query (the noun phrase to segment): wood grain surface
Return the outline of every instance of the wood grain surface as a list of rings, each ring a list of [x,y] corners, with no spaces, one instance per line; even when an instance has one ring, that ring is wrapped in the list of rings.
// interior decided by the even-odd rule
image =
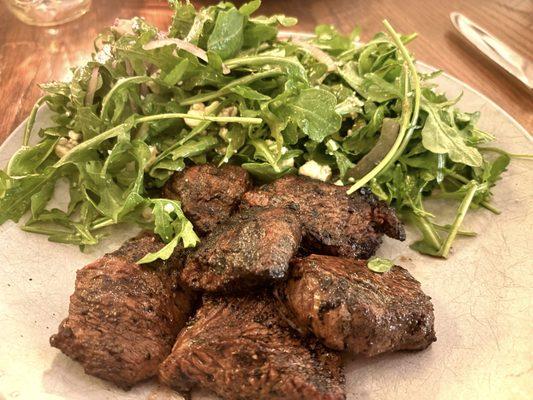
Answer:
[[[374,33],[382,29],[381,20],[387,18],[397,30],[406,33],[416,31],[421,36],[409,46],[418,59],[446,71],[472,86],[493,100],[509,113],[531,133],[533,129],[533,94],[468,44],[452,27],[448,16],[451,11],[460,11],[514,48],[529,59],[533,59],[533,0],[405,0],[401,2],[394,0],[263,0],[262,13],[283,13],[296,16],[301,20],[296,30],[311,31],[316,24],[323,23],[336,24],[343,32],[349,32],[355,24],[363,28],[363,39],[367,39]],[[165,1],[147,0],[94,0],[90,12],[76,21],[54,28],[43,28],[27,26],[10,14],[4,3],[0,2],[0,143],[25,119],[35,101],[40,95],[39,83],[67,78],[70,68],[88,59],[93,48],[92,42],[97,33],[113,23],[115,17],[128,18],[139,15],[162,28],[166,27],[170,18],[170,12]],[[196,1],[197,4],[214,3],[207,1]]]

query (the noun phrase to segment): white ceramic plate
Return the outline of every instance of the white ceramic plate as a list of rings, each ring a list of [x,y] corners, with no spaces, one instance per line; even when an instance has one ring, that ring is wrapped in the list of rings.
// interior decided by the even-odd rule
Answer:
[[[386,240],[380,252],[407,268],[422,284],[423,289],[432,297],[435,306],[437,341],[426,351],[415,353],[394,353],[370,359],[347,359],[346,367],[348,399],[462,399],[505,400],[530,399],[533,394],[532,355],[531,337],[533,333],[531,314],[533,255],[533,185],[532,164],[519,160],[513,162],[503,181],[495,188],[494,202],[504,212],[498,217],[485,210],[469,213],[464,226],[480,233],[477,238],[460,240],[456,245],[451,258],[445,261],[421,256],[407,247],[416,238],[412,232],[405,243]],[[0,330],[2,337],[0,348],[0,399],[71,399],[75,400],[180,399],[179,395],[158,387],[156,383],[147,383],[125,392],[108,383],[84,374],[81,366],[50,346],[47,340],[67,314],[69,297],[73,290],[76,270],[105,252],[116,247],[134,232],[122,231],[87,254],[80,253],[76,247],[48,242],[45,237],[24,233],[13,222],[0,226]],[[481,128],[495,134],[499,145],[510,152],[533,153],[531,136],[500,108],[488,99],[454,78],[444,75],[437,79],[441,90],[452,96],[464,91],[460,106],[467,111],[482,110]],[[23,130],[20,125],[0,148],[0,166],[4,165],[20,144]],[[46,123],[46,110],[40,110],[37,128]],[[200,393],[195,399],[214,398]]]

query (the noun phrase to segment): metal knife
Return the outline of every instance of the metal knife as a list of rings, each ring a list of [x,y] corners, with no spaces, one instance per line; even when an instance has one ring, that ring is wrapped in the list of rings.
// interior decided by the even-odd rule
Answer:
[[[485,55],[527,86],[530,90],[533,89],[533,63],[525,58],[495,37],[463,15],[457,12],[452,12],[450,16],[452,23],[459,32]]]

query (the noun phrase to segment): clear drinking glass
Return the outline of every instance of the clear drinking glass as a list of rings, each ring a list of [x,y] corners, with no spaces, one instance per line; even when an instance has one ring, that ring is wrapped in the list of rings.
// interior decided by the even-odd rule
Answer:
[[[91,0],[4,0],[9,8],[17,18],[26,23],[31,25],[44,26],[52,26],[64,23],[75,19],[86,13],[90,7]]]

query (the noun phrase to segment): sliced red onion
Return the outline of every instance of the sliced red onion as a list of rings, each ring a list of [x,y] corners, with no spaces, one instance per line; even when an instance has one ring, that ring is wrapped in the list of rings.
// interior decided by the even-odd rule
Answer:
[[[125,61],[125,65],[126,73],[128,76],[133,76],[134,74],[133,68],[129,60],[126,59]]]
[[[292,43],[299,47],[305,51],[318,61],[326,65],[329,72],[335,71],[337,69],[337,65],[333,58],[325,52],[317,47],[309,43],[299,39],[294,36],[290,38]]]
[[[97,88],[98,80],[99,67],[97,66],[95,67],[94,67],[91,73],[91,76],[88,83],[87,92],[85,98],[85,104],[86,106],[90,106],[93,104],[95,92]]]
[[[111,28],[112,30],[116,32],[120,35],[134,35],[133,26],[133,21],[129,19],[124,19],[116,18],[114,24]]]
[[[134,75],[134,71],[132,66],[129,60],[125,60],[125,65],[126,73],[129,77]],[[131,96],[128,96],[129,100],[130,107],[134,113],[138,113],[138,108]],[[139,85],[141,86],[140,91],[142,95],[143,91],[142,85],[145,85],[145,89],[147,92],[146,84],[142,83]]]
[[[194,55],[203,61],[208,62],[207,54],[204,50],[200,48],[195,45],[183,40],[175,38],[169,38],[165,39],[161,39],[152,41],[143,46],[143,49],[150,50],[174,44],[178,48],[186,51]]]

